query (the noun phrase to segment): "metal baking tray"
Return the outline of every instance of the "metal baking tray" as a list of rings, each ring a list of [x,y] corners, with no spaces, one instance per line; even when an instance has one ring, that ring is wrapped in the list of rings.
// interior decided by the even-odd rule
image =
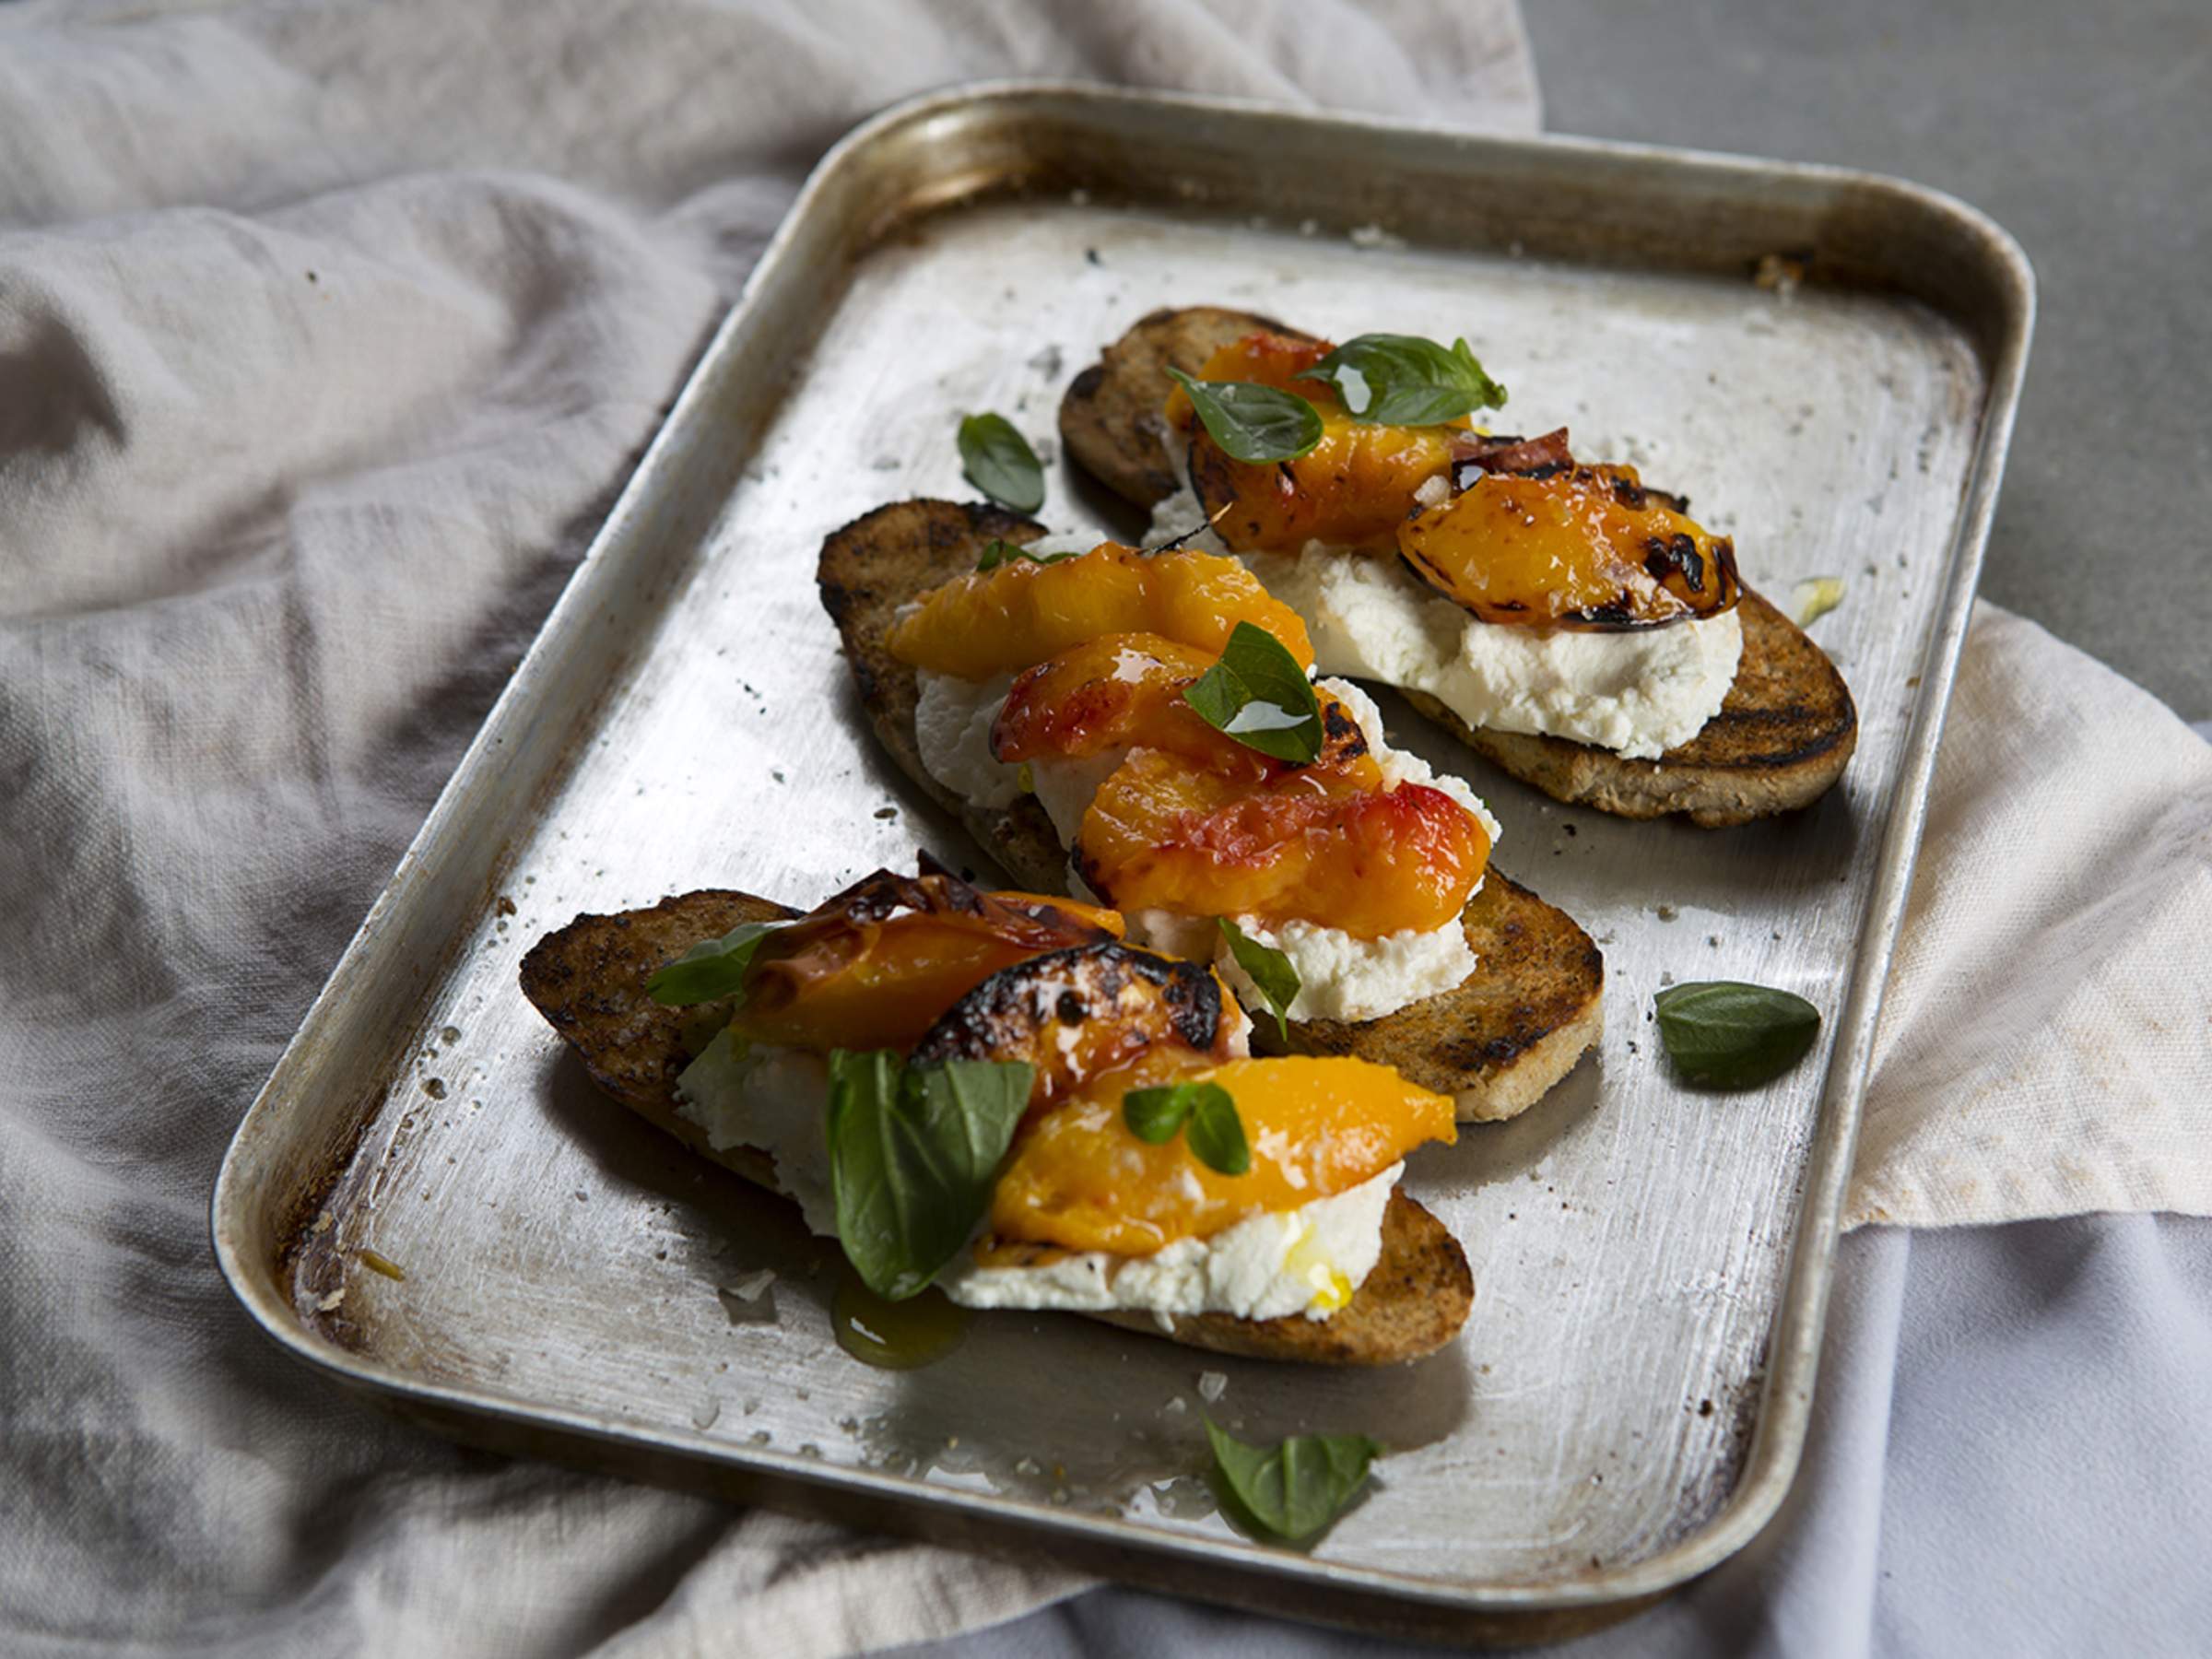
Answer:
[[[919,100],[858,128],[815,171],[536,641],[242,1124],[219,1175],[212,1219],[222,1270],[265,1331],[326,1375],[455,1437],[949,1540],[1037,1550],[1119,1577],[1289,1615],[1456,1637],[1541,1635],[1618,1615],[1723,1560],[1771,1516],[1798,1464],[1879,996],[1910,882],[1934,756],[2006,453],[2032,320],[2032,276],[2016,243],[1971,208],[1911,184],[1854,172],[1567,139],[1508,140],[1210,100],[1022,83]],[[950,1359],[904,1373],[857,1364],[832,1341],[836,1261],[782,1206],[686,1154],[597,1095],[515,988],[520,954],[571,916],[725,884],[806,904],[920,846],[987,866],[871,746],[812,579],[823,534],[889,499],[966,494],[952,437],[960,412],[996,408],[1044,441],[1066,380],[1146,310],[1206,300],[1244,306],[1339,337],[1370,327],[1468,338],[1512,390],[1516,430],[1571,424],[1581,452],[1633,460],[1736,537],[1747,578],[1785,605],[1798,578],[1841,574],[1848,595],[1814,630],[1854,688],[1863,732],[1842,786],[1801,817],[1729,832],[1613,821],[1521,789],[1392,702],[1394,737],[1475,780],[1505,824],[1499,865],[1582,920],[1606,952],[1609,1015],[1602,1049],[1535,1111],[1416,1158],[1410,1185],[1464,1241],[1477,1277],[1474,1318],[1453,1347],[1411,1368],[1349,1373],[1224,1359],[1067,1316],[981,1315]],[[1217,1515],[1203,1482],[1202,1411],[1255,1439],[1300,1430],[1369,1430],[1394,1448],[1363,1500],[1305,1553],[1248,1542]],[[1827,1014],[1820,1048],[1781,1083],[1742,1095],[1696,1093],[1668,1077],[1648,1023],[1653,994],[1670,981],[1726,977],[1797,989]],[[1101,493],[1055,466],[1045,517],[1058,527],[1131,528]]]

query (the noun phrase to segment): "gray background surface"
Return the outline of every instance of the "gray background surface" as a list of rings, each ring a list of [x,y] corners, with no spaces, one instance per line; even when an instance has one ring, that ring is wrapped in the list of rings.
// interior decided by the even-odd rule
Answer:
[[[2041,311],[2024,406],[1981,589],[2143,684],[2194,723],[2212,712],[2212,408],[2205,367],[2212,358],[2212,5],[2204,0],[2126,0],[2080,6],[2046,0],[1861,0],[1845,6],[1762,6],[1751,0],[1697,0],[1660,6],[1591,0],[1535,0],[1525,8],[1550,130],[1841,164],[1896,174],[1954,193],[1992,215],[2023,242],[2038,273]]]

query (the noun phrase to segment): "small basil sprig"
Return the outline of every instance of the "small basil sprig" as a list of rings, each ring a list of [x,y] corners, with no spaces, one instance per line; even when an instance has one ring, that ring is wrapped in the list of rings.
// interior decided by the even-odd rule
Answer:
[[[1294,394],[1252,382],[1199,382],[1171,365],[1166,372],[1185,391],[1207,432],[1225,453],[1241,463],[1265,464],[1293,460],[1312,451],[1322,439],[1324,426],[1314,405]]]
[[[1813,1045],[1820,1022],[1819,1011],[1806,1000],[1780,990],[1735,982],[1688,982],[1661,991],[1654,1001],[1661,1041],[1677,1069],[1689,1081],[1724,1088],[1748,1088],[1770,1080],[1791,1069]]]
[[[1382,1444],[1364,1435],[1307,1435],[1288,1437],[1273,1449],[1247,1445],[1206,1420],[1218,1481],[1250,1527],[1287,1542],[1300,1542],[1319,1533],[1337,1516],[1366,1479],[1372,1460],[1385,1452]]]
[[[993,412],[968,416],[959,425],[958,442],[966,478],[993,500],[1018,512],[1034,512],[1043,504],[1044,486],[1041,462],[1028,442],[1006,418]]]
[[[839,1239],[846,1257],[869,1288],[888,1300],[901,1300],[920,1293],[968,1242],[989,1207],[996,1173],[1030,1098],[1035,1069],[1025,1062],[949,1061],[940,1065],[908,1067],[894,1050],[858,1053],[839,1050],[830,1053],[827,1137]]]
[[[703,942],[656,972],[646,983],[647,994],[656,1002],[668,1006],[682,1006],[716,1000],[737,992],[759,947],[765,936],[786,924],[773,921],[743,924],[717,939]]]
[[[1238,622],[1216,664],[1184,690],[1183,700],[1211,724],[1241,744],[1271,757],[1303,764],[1312,762],[1322,750],[1323,728],[1316,694],[1296,659],[1272,634],[1250,622]]]
[[[1075,550],[1038,554],[1024,547],[994,537],[984,547],[975,568],[978,572],[987,572],[1010,562],[1024,561],[1043,565],[1080,557]]]
[[[1481,408],[1504,406],[1507,389],[1488,377],[1463,337],[1448,348],[1420,336],[1368,333],[1343,343],[1296,378],[1319,380],[1334,385],[1353,418],[1370,424],[1417,426],[1442,424]]]
[[[1230,1092],[1215,1082],[1183,1079],[1168,1085],[1130,1090],[1123,1096],[1124,1123],[1138,1138],[1151,1144],[1165,1144],[1181,1130],[1193,1155],[1206,1167],[1223,1175],[1241,1176],[1252,1168],[1249,1146],[1241,1120]]]
[[[1236,963],[1253,982],[1278,1023],[1278,1035],[1288,1043],[1288,1010],[1300,991],[1300,977],[1286,953],[1247,935],[1235,923],[1223,916],[1217,923]]]

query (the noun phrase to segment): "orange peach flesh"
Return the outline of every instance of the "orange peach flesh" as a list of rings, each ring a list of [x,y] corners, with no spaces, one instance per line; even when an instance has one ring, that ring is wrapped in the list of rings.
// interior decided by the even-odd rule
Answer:
[[[1206,1238],[1258,1212],[1289,1210],[1348,1190],[1377,1176],[1421,1143],[1455,1139],[1453,1100],[1407,1082],[1392,1068],[1347,1058],[1241,1059],[1184,1075],[1225,1088],[1238,1107],[1253,1158],[1249,1173],[1219,1175],[1194,1159],[1182,1135],[1158,1146],[1138,1139],[1123,1120],[1123,1094],[1143,1084],[1125,1073],[1110,1073],[1037,1117],[1025,1130],[995,1191],[989,1227],[994,1241],[1142,1256],[1182,1237]]]
[[[1407,564],[1429,583],[1484,620],[1502,624],[1610,627],[1653,626],[1716,614],[1735,605],[1739,593],[1730,541],[1711,535],[1659,492],[1642,488],[1632,466],[1576,466],[1546,477],[1487,474],[1456,497],[1401,524],[1397,540]]]
[[[1126,908],[1162,908],[1196,915],[1254,915],[1272,922],[1304,919],[1368,937],[1442,925],[1457,915],[1486,866],[1488,839],[1478,820],[1440,792],[1418,786],[1389,792],[1357,723],[1336,700],[1323,692],[1324,747],[1316,761],[1300,767],[1248,748],[1205,722],[1182,698],[1208,664],[1206,654],[1151,635],[1109,635],[1088,642],[1018,677],[993,733],[994,752],[1003,762],[1131,751],[1101,785],[1078,830],[1075,856],[1094,889]]]
[[[1355,420],[1328,382],[1295,378],[1333,349],[1326,342],[1304,343],[1260,333],[1218,350],[1194,379],[1261,383],[1291,393],[1312,404],[1323,418],[1324,435],[1315,448],[1293,461],[1265,465],[1237,462],[1220,450],[1199,423],[1186,394],[1176,385],[1166,405],[1167,418],[1190,435],[1194,484],[1207,514],[1228,505],[1214,522],[1215,534],[1231,549],[1298,552],[1309,539],[1386,554],[1395,552],[1397,526],[1417,509],[1416,489],[1449,468],[1451,434],[1469,428],[1464,418],[1443,426],[1414,428],[1379,425]]]
[[[1092,888],[1125,910],[1159,908],[1186,914],[1252,916],[1272,924],[1300,918],[1371,940],[1409,929],[1427,933],[1459,916],[1486,866],[1489,841],[1483,825],[1447,794],[1409,782],[1385,793],[1371,759],[1333,777],[1320,769],[1289,770],[1255,785],[1191,768],[1176,757],[1140,747],[1100,786],[1077,831],[1077,861]]]
[[[993,753],[1001,761],[1079,758],[1139,745],[1169,752],[1223,776],[1262,781],[1288,765],[1240,743],[1207,722],[1185,700],[1184,693],[1218,658],[1153,634],[1102,635],[1026,671],[1016,679],[992,733]],[[1358,766],[1366,743],[1359,726],[1336,698],[1318,692],[1324,717],[1324,751],[1312,765],[1339,769]],[[1355,775],[1379,787],[1381,773],[1369,760]]]
[[[910,911],[880,921],[813,916],[765,943],[747,979],[747,996],[732,1022],[741,1035],[823,1053],[834,1048],[909,1050],[948,1006],[992,974],[1047,950],[1122,935],[1125,927],[1119,912],[1100,907],[1016,893],[982,894],[983,911]]]
[[[1306,629],[1295,611],[1274,598],[1236,559],[1183,548],[1156,554],[1108,542],[1078,558],[1043,564],[1021,559],[957,578],[934,591],[892,628],[888,645],[897,659],[919,668],[976,681],[1030,667],[1102,634],[1152,633],[1218,656],[1239,622],[1251,622],[1272,633],[1304,667],[1313,661]]]

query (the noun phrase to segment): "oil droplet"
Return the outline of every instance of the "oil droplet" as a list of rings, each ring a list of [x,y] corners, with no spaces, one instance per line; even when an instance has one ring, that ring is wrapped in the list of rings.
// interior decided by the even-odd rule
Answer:
[[[1218,1512],[1218,1500],[1213,1488],[1204,1477],[1186,1475],[1155,1482],[1148,1488],[1162,1515],[1177,1519],[1202,1519]]]
[[[453,1044],[461,1040],[463,1034],[459,1028],[448,1024],[441,1030],[440,1036],[441,1041],[448,1045]]]
[[[839,1345],[858,1360],[881,1369],[906,1370],[928,1365],[949,1356],[964,1339],[969,1315],[934,1288],[904,1301],[889,1301],[877,1295],[850,1271],[841,1276],[832,1301],[832,1327]]]

